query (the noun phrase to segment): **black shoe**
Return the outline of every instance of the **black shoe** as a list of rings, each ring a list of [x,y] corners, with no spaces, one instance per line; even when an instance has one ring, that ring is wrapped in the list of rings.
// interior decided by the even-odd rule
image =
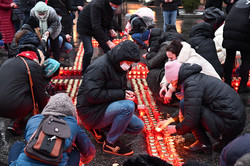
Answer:
[[[105,139],[106,141],[106,137],[104,133],[104,132],[99,129],[93,129],[89,130],[89,131],[93,136],[98,143],[104,143]]]
[[[215,143],[213,146],[213,150],[218,153],[222,153],[221,152],[223,149],[227,144],[228,143],[217,142],[219,143]]]
[[[122,144],[118,141],[116,143],[112,144],[108,143],[105,139],[105,141],[103,145],[103,151],[109,153],[117,155],[126,156],[132,155],[134,153],[132,149],[129,147]]]
[[[30,114],[29,113],[26,117],[22,118],[16,118],[11,120],[8,127],[7,126],[7,131],[9,131],[12,135],[17,136],[18,136],[22,135],[22,131],[24,130],[27,123],[27,122],[32,115]]]
[[[212,152],[212,146],[210,145],[201,144],[199,141],[196,141],[196,142],[189,146],[184,146],[183,148],[186,150],[193,152],[204,152],[206,154],[211,154]]]
[[[250,93],[250,88],[248,87],[239,87],[238,92],[239,93]]]

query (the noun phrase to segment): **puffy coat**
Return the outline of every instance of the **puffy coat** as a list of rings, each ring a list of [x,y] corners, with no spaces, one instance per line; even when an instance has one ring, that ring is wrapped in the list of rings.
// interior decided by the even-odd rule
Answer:
[[[223,48],[234,49],[238,51],[245,51],[250,52],[250,33],[249,28],[250,30],[249,12],[250,4],[246,5],[246,1],[244,0],[240,0],[235,3],[235,4],[230,11],[225,21],[223,36],[224,39],[222,44]]]
[[[48,6],[49,18],[48,16],[47,22],[48,26],[47,30],[49,31],[50,35],[51,38],[54,39],[61,33],[62,27],[61,22],[59,20],[58,16],[56,12],[52,7]],[[30,16],[32,16],[36,17],[35,14],[35,7],[33,7],[30,12]]]
[[[107,53],[103,55],[94,61],[87,69],[85,74],[84,74],[82,82],[78,91],[77,100],[77,107],[78,115],[86,128],[93,128],[99,123],[103,116],[109,104],[115,101],[121,100],[125,100],[125,90],[128,90],[126,75],[127,72],[122,70],[120,66],[120,62],[125,60],[129,61],[138,62],[139,60],[139,49],[137,45],[133,42],[129,40],[126,40],[115,47]]]
[[[162,30],[159,28],[152,28],[150,31],[149,45],[148,50],[149,48],[148,52],[156,52],[160,49],[160,45],[158,43],[160,37],[162,33]]]
[[[92,36],[99,42],[103,43],[104,46],[109,39],[107,34],[107,30],[113,29],[112,18],[113,20],[114,13],[113,15],[113,10],[110,5],[108,0],[93,0],[87,5],[86,5],[80,13],[77,24],[77,32],[81,35],[87,35]]]
[[[64,146],[65,152],[63,153],[63,157],[59,166],[67,166],[67,162],[69,158],[69,152],[71,151],[70,148],[72,148],[72,144],[75,143],[79,151],[83,156],[87,158],[90,156],[95,154],[95,148],[86,134],[77,123],[76,119],[72,116],[68,116],[63,118],[68,124],[70,128],[71,132],[71,137],[65,140],[65,144]],[[28,142],[30,138],[35,131],[38,127],[44,116],[40,114],[39,114],[32,117],[31,118],[28,122],[26,126],[25,140]],[[29,158],[26,154],[22,151],[17,160],[10,165],[11,166],[17,166],[21,165],[30,166],[43,166],[48,165],[50,164],[41,163],[40,161]]]
[[[250,144],[249,142],[250,138],[250,134],[245,134],[238,137],[231,142],[225,147],[224,146],[223,150],[220,155],[220,165],[223,166],[234,166],[236,163],[237,160],[237,164],[240,158],[246,154],[249,154],[250,152]],[[237,165],[244,165],[244,164],[248,165],[249,163],[249,156],[246,161],[246,157],[244,161],[243,159],[241,160],[246,162],[240,162],[242,163]]]
[[[20,9],[21,10],[25,13],[30,13],[30,11],[35,5],[38,1],[42,1],[40,0],[19,0],[19,5],[18,6]],[[42,0],[43,2],[46,0]]]
[[[11,9],[10,4],[14,1],[10,0],[0,0],[0,31],[3,37],[4,44],[5,43],[11,43],[15,33],[14,25],[12,21],[11,20],[12,7]]]
[[[221,78],[223,75],[223,68],[218,58],[216,49],[215,44],[213,40],[214,34],[213,29],[211,25],[205,22],[202,22],[195,25],[191,28],[190,34],[190,38],[188,39],[188,43],[190,44],[192,48],[194,48],[196,52],[208,61],[214,68]]]
[[[73,25],[72,18],[70,12],[71,11],[77,11],[78,9],[77,7],[73,7],[70,0],[48,0],[47,6],[48,5],[54,8],[55,9],[60,9],[60,13],[62,17],[61,23],[63,27],[62,29],[63,33],[67,34],[71,34],[73,30]]]
[[[27,69],[23,61],[18,57],[14,57],[14,58],[7,59],[2,65],[0,69],[0,103],[1,111],[9,111],[9,114],[14,113],[12,110],[14,110],[25,100],[25,96],[26,94],[30,94],[30,100],[31,98],[31,92],[28,74],[27,73]],[[45,87],[47,82],[48,81],[44,79],[42,67],[36,62],[30,59],[26,58],[24,58],[26,61],[30,69],[33,82],[33,88],[35,99],[39,106],[39,109],[42,110],[47,103],[48,98],[47,97],[45,91]]]
[[[137,33],[142,33],[147,29],[146,25],[143,20],[142,18],[135,14],[133,14],[130,19],[131,27],[132,27],[130,32],[128,33],[131,35]]]
[[[219,138],[222,133],[222,138],[231,137],[236,137],[243,130],[246,118],[245,110],[241,98],[237,93],[237,92],[222,81],[216,78],[200,73],[202,67],[196,64],[192,64],[194,65],[184,63],[180,68],[178,79],[178,84],[181,84],[184,89],[184,112],[185,110],[184,120],[180,123],[176,125],[176,129],[178,134],[184,134],[191,131],[194,127],[202,123],[209,133],[215,138]]]

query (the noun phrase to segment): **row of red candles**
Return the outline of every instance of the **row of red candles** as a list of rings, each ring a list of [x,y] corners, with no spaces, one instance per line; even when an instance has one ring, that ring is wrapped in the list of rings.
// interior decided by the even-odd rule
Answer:
[[[137,99],[139,113],[139,117],[143,120],[145,124],[145,128],[144,132],[146,140],[147,148],[148,152],[150,155],[159,157],[164,160],[170,163],[170,164],[178,166],[183,164],[183,160],[177,153],[175,148],[174,141],[171,136],[166,130],[159,131],[161,132],[156,131],[156,124],[160,121],[162,120],[162,116],[158,109],[152,96],[152,92],[147,88],[147,84],[145,79],[140,79],[136,78],[138,79],[131,79],[132,85],[134,89]]]

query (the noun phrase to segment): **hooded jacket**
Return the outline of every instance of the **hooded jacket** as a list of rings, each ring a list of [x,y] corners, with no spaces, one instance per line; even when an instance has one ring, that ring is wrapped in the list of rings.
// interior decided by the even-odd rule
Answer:
[[[192,48],[194,48],[196,52],[208,61],[214,68],[221,78],[223,75],[223,68],[218,58],[214,41],[213,40],[214,34],[213,29],[211,25],[205,22],[201,22],[193,26],[190,32],[190,38],[188,39],[188,43],[190,44]]]
[[[139,62],[139,49],[137,45],[132,41],[126,40],[115,47],[107,53],[103,55],[94,61],[87,69],[83,77],[82,82],[79,88],[77,98],[77,107],[78,115],[83,123],[87,129],[96,127],[95,126],[99,123],[103,116],[107,108],[111,103],[116,101],[125,99],[125,90],[128,90],[127,81],[126,76],[127,72],[122,70],[120,66],[120,61],[126,61]]]
[[[26,100],[28,100],[26,96],[30,96],[30,101],[32,101],[31,91],[29,79],[26,66],[22,60],[18,57],[14,57],[6,60],[2,65],[0,69],[0,110],[7,113],[7,114],[11,114],[15,113],[15,109]],[[29,67],[31,73],[31,77],[33,82],[33,88],[35,100],[38,104],[40,111],[44,108],[47,103],[48,98],[45,91],[45,88],[48,82],[43,75],[43,70],[41,66],[36,62],[31,59],[24,57]],[[22,51],[36,51],[37,49],[36,47],[40,40],[37,38],[33,38],[37,40],[29,40],[29,35],[33,33],[29,33],[19,40],[18,50],[19,49]],[[31,104],[32,109],[33,103],[31,102],[26,102]],[[36,60],[37,59],[41,58],[37,56]]]
[[[250,52],[250,31],[249,33],[250,25],[249,16],[250,4],[246,5],[246,0],[240,0],[235,3],[235,4],[230,11],[227,17],[226,18],[224,27],[223,36],[224,40],[223,41],[222,46],[227,49],[233,49],[239,51],[246,51]]]
[[[69,158],[69,153],[71,152],[73,143],[75,143],[75,145],[78,149],[83,158],[82,161],[86,162],[90,162],[94,156],[95,154],[95,148],[91,141],[86,134],[77,123],[77,120],[73,117],[76,113],[75,112],[75,108],[71,100],[68,96],[66,97],[67,94],[63,93],[59,93],[51,97],[51,101],[48,102],[42,113],[43,114],[38,114],[30,118],[26,126],[25,131],[25,140],[28,142],[31,137],[37,128],[44,117],[44,115],[57,115],[64,119],[68,124],[70,128],[71,132],[71,136],[65,140],[64,150],[63,155],[63,157],[59,166],[66,166]],[[40,166],[49,165],[36,160],[30,158],[22,151],[17,160],[10,165],[13,166],[23,165],[27,166]]]
[[[77,24],[77,31],[80,35],[84,35],[85,34],[91,36],[93,36],[99,42],[106,43],[109,39],[107,34],[107,30],[113,29],[113,27],[112,20],[114,15],[113,12],[114,12],[109,3],[109,0],[93,0],[87,5],[86,5],[80,13]]]
[[[229,135],[234,136],[238,134],[243,130],[245,123],[246,119],[246,115],[245,111],[244,106],[240,97],[235,90],[230,87],[222,81],[216,78],[200,73],[202,67],[196,64],[192,64],[194,65],[184,63],[180,68],[178,79],[178,84],[182,84],[184,89],[184,116],[184,120],[180,123],[176,125],[176,129],[178,134],[184,134],[191,131],[196,125],[203,124],[214,138],[218,138],[222,135],[222,139],[224,135]]]
[[[50,35],[51,38],[54,39],[61,33],[62,27],[61,22],[60,22],[57,14],[55,10],[51,7],[50,6],[46,6],[48,9],[49,17],[48,15],[47,22],[47,31],[49,31]],[[37,8],[33,7],[30,12],[30,16],[34,16],[36,17],[35,13]]]

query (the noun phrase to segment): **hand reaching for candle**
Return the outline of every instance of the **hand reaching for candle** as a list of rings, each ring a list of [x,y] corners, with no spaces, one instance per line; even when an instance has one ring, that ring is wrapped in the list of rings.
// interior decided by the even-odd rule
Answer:
[[[165,120],[158,122],[157,126],[156,127],[157,130],[159,131],[168,126],[170,123],[175,122],[173,118],[169,117],[171,118],[169,118],[166,120]]]
[[[134,101],[135,100],[135,96],[134,92],[130,90],[126,90],[125,93],[125,100],[129,100]]]
[[[171,134],[176,133],[176,125],[168,125],[167,128],[168,133]]]

